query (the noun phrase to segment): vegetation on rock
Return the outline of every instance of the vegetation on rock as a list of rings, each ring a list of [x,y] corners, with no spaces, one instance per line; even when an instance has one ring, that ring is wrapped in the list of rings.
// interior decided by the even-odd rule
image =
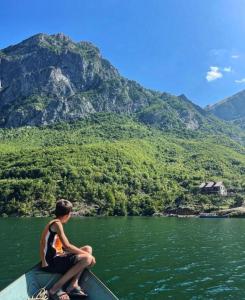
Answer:
[[[224,136],[208,135],[200,133],[193,137],[192,131],[180,132],[165,132],[143,125],[128,117],[105,113],[92,115],[84,120],[71,123],[61,123],[50,126],[36,127],[27,127],[0,130],[0,214],[15,215],[46,215],[52,211],[56,199],[61,197],[66,198],[74,202],[76,208],[81,214],[92,215],[98,214],[107,215],[149,215],[172,208],[189,207],[197,210],[214,209],[218,207],[231,205],[236,199],[229,197],[216,197],[204,195],[199,195],[197,186],[203,181],[223,179],[227,187],[243,191],[245,187],[244,181],[245,167],[244,147]]]

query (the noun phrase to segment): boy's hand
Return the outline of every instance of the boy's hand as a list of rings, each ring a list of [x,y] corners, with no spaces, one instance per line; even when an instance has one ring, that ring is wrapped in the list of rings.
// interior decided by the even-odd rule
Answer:
[[[95,257],[94,256],[90,256],[92,257],[92,261],[89,267],[93,267],[96,263]]]

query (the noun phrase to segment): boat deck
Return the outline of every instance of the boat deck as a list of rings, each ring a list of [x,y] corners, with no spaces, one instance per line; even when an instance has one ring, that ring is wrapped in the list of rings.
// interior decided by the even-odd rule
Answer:
[[[16,280],[0,292],[0,300],[26,300],[36,295],[40,289],[44,287],[48,289],[60,278],[61,274],[52,274],[43,271],[37,266]],[[82,275],[79,281],[79,284],[84,291],[88,294],[87,300],[119,300],[90,270],[85,270]]]

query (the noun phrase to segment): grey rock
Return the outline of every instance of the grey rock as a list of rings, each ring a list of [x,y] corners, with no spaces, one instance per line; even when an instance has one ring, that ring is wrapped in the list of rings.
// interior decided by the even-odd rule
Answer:
[[[223,120],[229,121],[240,126],[245,129],[245,90],[242,90],[234,95],[216,103],[217,104],[206,106],[206,110],[212,113],[219,118]]]
[[[69,121],[76,120],[97,112],[110,112],[122,114],[135,115],[141,122],[163,129],[185,129],[195,130],[204,128],[207,124],[215,126],[215,121],[205,111],[188,100],[184,95],[176,96],[165,93],[161,93],[144,88],[134,81],[122,77],[114,66],[102,57],[98,48],[87,42],[74,42],[68,37],[63,34],[48,35],[44,34],[37,34],[15,45],[0,50],[0,127],[15,127],[29,125],[44,125],[62,121]]]

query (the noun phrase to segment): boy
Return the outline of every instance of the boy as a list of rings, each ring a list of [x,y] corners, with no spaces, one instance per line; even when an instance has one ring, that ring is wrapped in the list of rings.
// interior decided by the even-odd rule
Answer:
[[[57,200],[55,212],[56,218],[48,223],[43,231],[40,243],[40,252],[42,267],[43,270],[50,272],[64,274],[52,287],[49,291],[49,297],[54,300],[70,300],[69,296],[83,297],[87,295],[81,290],[78,284],[78,281],[83,271],[86,267],[91,267],[96,263],[95,259],[92,255],[92,249],[90,246],[86,246],[79,248],[71,244],[68,240],[63,229],[63,224],[67,223],[70,218],[72,209],[72,204],[67,200],[62,199],[58,201]],[[63,285],[69,281],[71,280],[65,292],[62,288]]]

